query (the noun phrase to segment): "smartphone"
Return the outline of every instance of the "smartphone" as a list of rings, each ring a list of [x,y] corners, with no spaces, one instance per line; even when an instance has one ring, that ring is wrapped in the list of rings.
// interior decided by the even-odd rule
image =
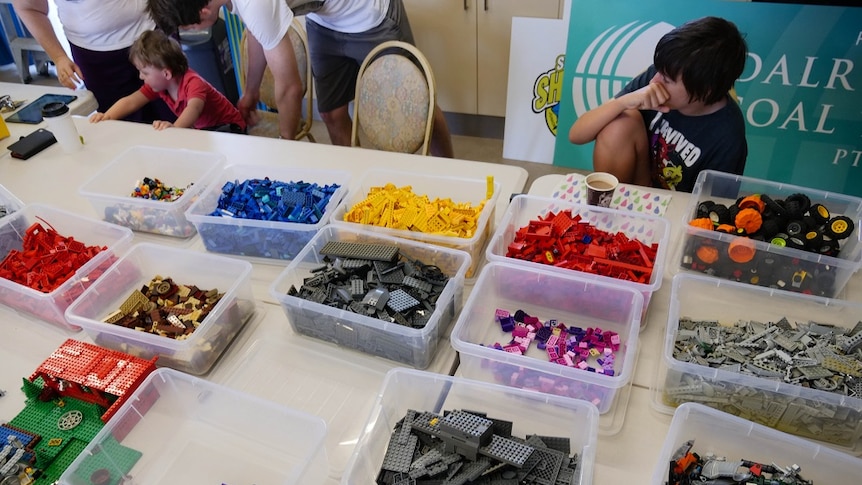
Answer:
[[[7,147],[11,152],[11,157],[19,159],[26,160],[57,142],[52,132],[40,128]]]
[[[44,94],[8,117],[5,121],[14,123],[37,124],[43,120],[41,112],[42,107],[49,103],[58,102],[62,102],[68,104],[77,99],[76,95],[50,94]]]

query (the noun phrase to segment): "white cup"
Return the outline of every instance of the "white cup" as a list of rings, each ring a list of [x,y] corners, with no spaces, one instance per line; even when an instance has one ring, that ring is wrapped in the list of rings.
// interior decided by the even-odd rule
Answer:
[[[65,103],[59,102],[45,104],[41,111],[43,117],[48,125],[48,130],[51,131],[63,150],[67,153],[72,153],[81,149],[83,141],[76,128],[68,107]]]
[[[587,204],[602,207],[610,207],[613,198],[614,192],[619,183],[617,177],[609,173],[603,172],[594,172],[586,176],[585,180],[587,188]]]

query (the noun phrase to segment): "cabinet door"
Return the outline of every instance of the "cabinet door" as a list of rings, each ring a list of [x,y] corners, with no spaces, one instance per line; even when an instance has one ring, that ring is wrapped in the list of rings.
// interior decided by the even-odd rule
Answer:
[[[403,0],[417,46],[428,59],[434,74],[438,95],[438,104],[443,111],[466,113],[477,113],[477,99],[476,95],[477,77],[476,67],[477,62],[476,25],[477,3],[482,0]]]
[[[477,51],[478,115],[505,116],[509,67],[509,54],[511,39],[512,17],[562,18],[563,0],[476,0],[478,15]]]

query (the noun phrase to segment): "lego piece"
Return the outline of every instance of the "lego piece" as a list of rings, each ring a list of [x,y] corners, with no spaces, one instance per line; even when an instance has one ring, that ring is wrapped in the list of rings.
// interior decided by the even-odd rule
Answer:
[[[650,280],[658,245],[647,245],[620,232],[612,234],[597,228],[581,219],[579,215],[573,217],[569,210],[548,214],[530,222],[515,233],[514,241],[509,244],[506,256],[519,259],[616,278],[644,283]]]
[[[591,327],[585,329],[567,326],[552,319],[543,322],[535,316],[528,315],[522,310],[517,310],[514,317],[499,319],[502,331],[513,334],[511,344],[501,346],[502,350],[521,355],[529,351],[532,341],[538,339],[540,343],[539,349],[544,350],[549,362],[614,376],[615,351],[620,348],[621,342],[619,334]],[[593,359],[600,367],[598,369],[587,364],[588,359]],[[498,309],[497,314],[510,314],[506,309]],[[516,325],[510,322],[510,319],[516,323],[519,319],[523,325]],[[538,338],[540,333],[543,338]]]
[[[364,224],[464,238],[471,238],[475,233],[480,215],[488,198],[484,199],[474,207],[472,203],[456,203],[449,199],[439,198],[432,200],[426,195],[413,194],[411,186],[396,187],[393,183],[378,187],[372,187],[365,199],[354,204],[344,215],[344,221]]]
[[[171,278],[166,278],[157,275],[140,290],[134,290],[120,306],[120,317],[115,310],[102,321],[166,337],[178,339],[185,338],[197,329],[224,295],[216,289],[205,290],[175,283]]]
[[[801,468],[795,464],[785,467],[778,466],[773,462],[769,464],[742,459],[729,460],[724,457],[718,457],[711,453],[698,454],[692,451],[693,439],[683,444],[671,458],[668,469],[668,479],[664,485],[684,485],[696,483],[756,484],[813,485],[812,481],[806,479],[801,476]]]
[[[518,467],[523,466],[526,461],[534,451],[533,447],[496,435],[492,435],[490,443],[486,446],[479,448],[479,453],[505,463]]]
[[[401,462],[390,458],[390,450],[386,452],[377,483],[381,485],[391,485],[403,483],[429,484],[462,484],[479,483],[511,485],[522,483],[533,483],[539,485],[574,485],[577,476],[578,460],[577,454],[568,457],[569,442],[566,438],[530,436],[525,440],[511,436],[512,422],[491,418],[480,412],[462,409],[444,412],[443,416],[432,413],[410,410],[396,425],[389,443],[400,442],[408,429],[411,437],[419,439],[420,443],[408,471],[397,472],[389,469],[397,466],[403,469]],[[446,448],[471,448],[487,434],[488,444],[477,449],[478,453],[475,459],[465,455],[447,452]],[[403,453],[404,449],[399,444],[393,454]],[[544,441],[553,442],[558,449],[549,448]]]
[[[99,253],[108,248],[104,246],[87,246],[71,237],[62,236],[49,225],[47,229],[36,221],[27,229],[22,240],[20,249],[11,249],[0,263],[0,277],[43,293],[51,293],[72,277],[83,266]]]
[[[405,443],[399,443],[397,437],[391,438],[381,467],[386,470],[401,472],[409,472],[411,463],[413,462],[413,456],[418,444],[418,437],[410,434]]]
[[[400,313],[420,305],[420,302],[404,291],[399,289],[392,292],[390,292],[388,301],[386,302],[386,306],[395,312]]]
[[[397,247],[377,244],[353,243],[334,241],[329,241],[318,251],[322,255],[336,257],[377,261],[394,261],[398,256],[399,251]]]
[[[806,322],[791,322],[784,318],[765,323],[741,320],[731,326],[717,325],[715,321],[697,322],[682,317],[674,348],[674,359],[754,376],[760,379],[777,381],[825,392],[849,395],[862,389],[858,384],[862,370],[862,351],[846,355],[841,350],[847,334],[837,327],[826,323]],[[722,378],[708,379],[698,374],[677,373],[668,375],[663,395],[666,402],[676,405],[682,402],[700,402],[716,408],[787,432],[851,447],[862,433],[860,422],[861,411],[814,397],[805,397],[770,388],[771,384],[753,386],[745,382]],[[732,359],[736,364],[725,364]]]
[[[535,460],[538,466],[531,467],[530,472],[526,475],[527,480],[538,485],[555,485],[566,460],[566,453],[561,452],[545,446],[541,439],[537,443],[527,461]],[[528,443],[533,444],[528,438]]]
[[[325,265],[313,268],[301,287],[290,286],[287,295],[414,329],[421,329],[440,314],[437,308],[438,300],[449,284],[449,277],[437,266],[403,257],[397,247],[368,245],[394,251],[395,258],[390,261],[388,254],[384,259],[342,259],[343,247],[348,248],[347,253],[353,252],[354,246],[348,244],[324,257]],[[413,346],[405,346],[402,336],[389,337],[385,331],[358,326],[331,325],[327,317],[316,317],[313,312],[307,316],[299,316],[292,322],[299,332],[393,360],[414,364],[418,354]],[[351,261],[364,261],[359,265],[345,264]],[[327,245],[331,248],[339,248],[330,241]]]
[[[215,217],[230,217],[242,219],[258,220],[304,224],[316,224],[321,218],[325,209],[334,193],[341,187],[337,184],[320,186],[316,183],[296,182],[284,182],[267,178],[261,179],[249,179],[242,181],[226,182],[219,197],[216,209],[208,215]],[[223,252],[236,253],[233,249],[223,248]],[[242,234],[243,228],[238,228],[236,234]]]
[[[0,476],[4,477],[19,465],[15,476],[21,479],[21,483],[54,483],[89,441],[93,439],[116,410],[155,368],[155,359],[149,361],[86,343],[69,339],[53,352],[24,383],[22,389],[27,399],[24,409],[6,424],[0,426],[0,439],[8,445],[0,450]],[[115,450],[111,449],[112,468],[126,474],[141,456],[140,452],[125,447],[114,441]],[[122,440],[127,430],[120,427],[115,430],[116,439]]]
[[[189,184],[185,187],[173,187],[165,184],[157,178],[144,177],[142,180],[137,182],[135,187],[130,194],[131,197],[168,202],[173,202],[179,199],[192,184]]]
[[[488,443],[492,436],[492,421],[473,414],[460,411],[455,411],[446,415],[439,423],[438,433],[446,444],[445,451],[458,453],[472,460],[477,460],[479,448]]]

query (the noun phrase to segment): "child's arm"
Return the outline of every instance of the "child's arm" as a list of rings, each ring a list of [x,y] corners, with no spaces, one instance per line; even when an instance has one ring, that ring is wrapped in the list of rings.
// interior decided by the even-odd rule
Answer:
[[[580,116],[571,127],[569,133],[570,142],[576,144],[583,144],[593,141],[601,130],[602,130],[622,113],[630,109],[650,109],[665,112],[670,111],[664,104],[669,99],[669,95],[662,84],[653,82],[640,89],[612,99]]]
[[[145,106],[149,101],[146,96],[139,91],[135,92],[120,99],[104,113],[95,113],[88,119],[92,123],[96,123],[105,120],[119,120],[124,118]]]
[[[190,98],[185,108],[174,123],[163,121],[157,121],[152,125],[158,130],[162,130],[172,126],[182,128],[192,128],[203,111],[206,102],[200,98]]]

